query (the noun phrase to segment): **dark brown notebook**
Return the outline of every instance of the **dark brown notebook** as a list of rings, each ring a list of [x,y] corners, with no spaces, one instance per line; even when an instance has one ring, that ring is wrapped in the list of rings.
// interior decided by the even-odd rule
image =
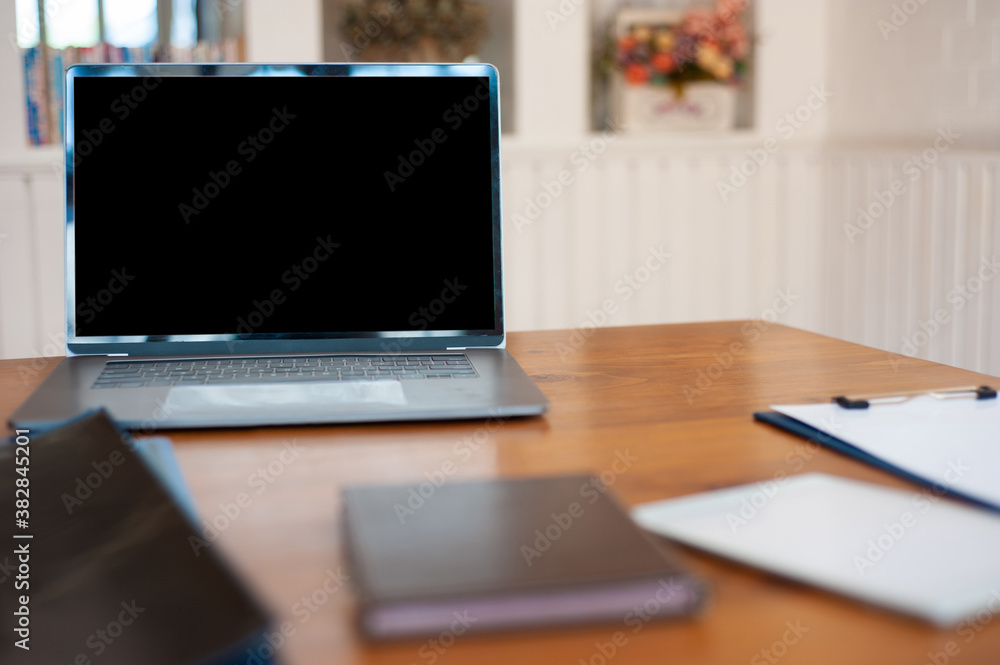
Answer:
[[[653,617],[687,615],[696,611],[705,598],[703,585],[683,570],[632,522],[625,510],[598,479],[587,476],[565,476],[416,485],[359,487],[345,489],[345,542],[360,600],[360,619],[364,632],[375,639],[474,631],[598,621],[618,622],[628,626],[639,625]]]
[[[1,663],[52,665],[176,665],[184,663],[246,663],[246,648],[255,647],[269,619],[224,563],[214,545],[191,539],[200,535],[102,411],[45,434],[29,434],[24,445],[0,444],[0,486],[2,490],[5,543],[0,564],[13,567],[0,574],[0,606],[4,637],[0,647]],[[15,488],[28,485],[24,512],[15,514]]]

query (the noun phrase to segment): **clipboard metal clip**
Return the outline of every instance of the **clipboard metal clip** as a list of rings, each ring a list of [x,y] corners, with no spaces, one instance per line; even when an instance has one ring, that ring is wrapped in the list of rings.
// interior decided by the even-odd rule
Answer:
[[[989,399],[996,398],[998,393],[995,389],[984,386],[965,386],[931,390],[924,390],[849,396],[844,395],[832,397],[832,401],[846,409],[866,409],[873,405],[901,403],[918,396],[931,396],[942,400],[960,398]]]

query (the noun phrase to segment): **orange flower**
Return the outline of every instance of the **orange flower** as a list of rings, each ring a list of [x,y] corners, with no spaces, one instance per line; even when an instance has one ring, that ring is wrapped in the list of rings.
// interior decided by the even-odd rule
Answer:
[[[640,85],[646,83],[650,76],[646,68],[640,64],[632,63],[627,66],[625,70],[625,78],[628,83],[634,85]]]
[[[669,54],[663,53],[657,53],[652,56],[651,61],[652,67],[657,71],[663,73],[667,73],[671,71],[676,67],[673,59]]]
[[[634,49],[637,44],[637,40],[633,37],[629,35],[621,38],[618,43],[619,50],[622,52],[629,52]]]

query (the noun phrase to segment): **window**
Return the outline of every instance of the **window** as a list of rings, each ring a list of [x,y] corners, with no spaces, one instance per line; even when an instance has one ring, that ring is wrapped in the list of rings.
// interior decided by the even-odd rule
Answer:
[[[218,62],[243,60],[244,49],[242,0],[70,0],[16,0],[16,44],[22,51],[24,65],[29,142],[34,145],[55,144],[62,142],[63,98],[63,73],[68,66],[77,63],[121,62]]]

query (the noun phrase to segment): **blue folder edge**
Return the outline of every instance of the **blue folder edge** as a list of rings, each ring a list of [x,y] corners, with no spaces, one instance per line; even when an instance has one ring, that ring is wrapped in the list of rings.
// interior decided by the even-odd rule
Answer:
[[[1000,506],[973,497],[912,473],[860,449],[853,445],[781,413],[768,411],[754,413],[754,419],[804,438],[810,441],[878,468],[921,486],[931,488],[936,495],[956,498],[993,511],[1000,513]]]
[[[178,506],[185,514],[193,525],[198,526],[197,514],[192,498],[177,460],[171,440],[166,437],[151,437],[132,440],[132,449],[156,477]]]

